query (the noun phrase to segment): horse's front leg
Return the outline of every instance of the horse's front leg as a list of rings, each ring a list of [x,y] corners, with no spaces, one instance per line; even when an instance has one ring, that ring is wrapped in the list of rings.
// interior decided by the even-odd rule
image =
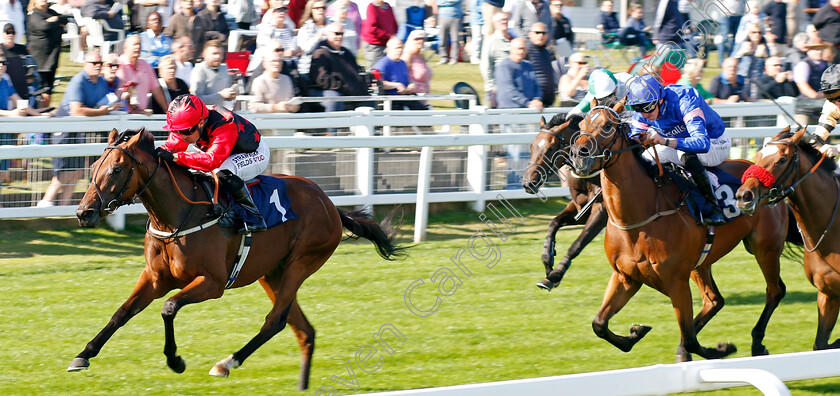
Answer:
[[[840,299],[831,296],[821,291],[818,294],[818,326],[817,333],[814,345],[815,350],[829,349],[836,348],[840,348],[840,340],[837,340],[833,343],[829,344],[830,335],[835,325],[840,309]]]
[[[607,341],[624,352],[629,352],[635,344],[645,336],[652,328],[644,325],[633,325],[630,330],[631,334],[628,336],[618,336],[609,329],[608,323],[612,316],[619,312],[641,287],[641,283],[625,276],[617,272],[613,272],[609,281],[601,307],[592,323],[593,329],[597,336]]]
[[[669,286],[665,293],[671,298],[673,308],[674,308],[681,333],[681,340],[680,345],[684,346],[686,354],[695,353],[706,359],[711,359],[722,358],[736,351],[736,347],[732,344],[728,343],[722,343],[718,344],[717,348],[707,348],[700,345],[697,339],[693,319],[691,292],[687,281],[677,281]]]
[[[537,284],[540,287],[549,290],[559,285],[563,277],[570,267],[573,259],[577,257],[584,248],[606,227],[607,217],[606,211],[602,204],[599,203],[594,205],[590,208],[591,212],[586,219],[586,224],[580,235],[570,246],[566,254],[560,261],[556,267],[548,273],[547,278]],[[553,249],[554,243],[554,235],[552,235],[551,243]],[[545,246],[543,257],[545,260]],[[548,244],[548,237],[545,243]],[[557,230],[555,229],[555,235]]]
[[[71,363],[67,370],[70,371],[77,371],[89,368],[89,359],[98,355],[101,349],[104,345],[116,331],[116,330],[124,325],[134,316],[143,310],[155,299],[163,295],[171,289],[165,289],[155,290],[154,285],[152,272],[145,268],[139,278],[130,296],[116,312],[106,326],[98,333],[96,337],[87,344],[85,348]]]
[[[699,333],[704,327],[724,306],[724,300],[711,274],[711,266],[705,266],[691,272],[691,276],[697,285],[702,296],[703,306],[701,310],[695,317],[693,321],[693,326],[695,330],[695,334]],[[681,338],[681,342],[677,348],[676,357],[677,362],[692,361],[691,355],[687,352]]]
[[[199,275],[192,280],[187,286],[166,301],[163,306],[161,314],[164,322],[165,340],[164,353],[167,358],[167,364],[171,369],[177,373],[184,373],[186,366],[185,362],[177,353],[177,347],[174,336],[174,320],[179,309],[188,304],[195,303],[222,296],[224,290],[223,285],[204,275]]]

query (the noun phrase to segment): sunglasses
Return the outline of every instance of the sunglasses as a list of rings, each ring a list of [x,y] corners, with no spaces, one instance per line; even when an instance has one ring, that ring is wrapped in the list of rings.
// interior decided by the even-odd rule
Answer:
[[[89,63],[95,66],[102,66],[103,64],[103,62],[101,61],[93,61],[89,62],[86,63]]]
[[[641,113],[650,113],[656,110],[658,106],[658,101],[654,101],[650,102],[644,103],[628,106],[630,110],[635,111]]]
[[[179,134],[184,136],[188,136],[193,134],[197,128],[197,125],[185,130],[183,130],[173,131]]]
[[[543,31],[533,31],[531,32],[539,35],[544,35],[548,33],[549,32]]]
[[[826,92],[825,95],[826,100],[833,103],[839,101],[840,101],[840,91],[834,91],[830,92]]]
[[[339,36],[343,36],[344,34],[344,32],[332,32],[334,35]]]
[[[6,65],[9,63],[5,60],[1,60],[3,61],[0,61],[0,65]]]
[[[119,64],[113,63],[108,63],[110,64],[105,64],[106,67],[114,69],[119,67]]]
[[[324,6],[314,6],[316,7],[312,7],[312,9],[326,9],[326,7]]]
[[[17,33],[14,31],[6,31],[3,33],[10,35],[14,35]]]
[[[273,50],[275,53],[279,53],[284,51],[284,48],[276,48]]]

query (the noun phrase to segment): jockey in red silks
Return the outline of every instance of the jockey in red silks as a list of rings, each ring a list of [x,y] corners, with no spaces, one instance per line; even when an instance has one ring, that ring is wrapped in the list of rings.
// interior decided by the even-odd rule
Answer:
[[[216,173],[221,185],[232,194],[233,198],[249,212],[255,215],[258,220],[244,224],[248,230],[253,232],[266,230],[265,221],[254,203],[249,191],[243,180],[249,180],[262,173],[269,163],[270,151],[266,144],[261,141],[261,135],[254,125],[242,117],[226,109],[215,106],[208,107],[195,95],[180,95],[169,104],[164,130],[171,131],[166,142],[156,150],[159,157],[193,169]],[[194,144],[201,152],[185,152],[189,144]]]

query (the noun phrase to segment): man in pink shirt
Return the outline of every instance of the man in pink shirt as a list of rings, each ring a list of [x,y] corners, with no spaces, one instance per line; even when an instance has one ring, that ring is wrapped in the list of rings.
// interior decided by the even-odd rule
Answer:
[[[363,21],[361,35],[363,52],[366,63],[367,70],[371,70],[378,61],[385,56],[385,50],[388,40],[397,33],[398,27],[392,7],[383,0],[373,0],[367,7],[366,17]]]
[[[117,76],[122,83],[133,88],[132,98],[129,111],[135,113],[151,114],[152,110],[148,94],[151,93],[153,98],[161,108],[166,109],[168,105],[153,68],[145,61],[139,58],[141,51],[141,39],[139,35],[133,35],[126,38],[124,45],[124,53],[118,57],[119,67],[117,71]],[[136,103],[134,103],[133,96],[136,96]]]

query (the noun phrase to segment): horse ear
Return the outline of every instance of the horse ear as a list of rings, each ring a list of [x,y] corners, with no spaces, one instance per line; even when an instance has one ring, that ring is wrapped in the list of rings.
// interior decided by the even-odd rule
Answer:
[[[590,108],[594,108],[597,107],[598,103],[596,99],[595,100],[594,96],[590,104]]]
[[[118,135],[118,132],[116,128],[113,128],[108,137],[108,144],[109,146],[113,146],[116,139]]]
[[[791,129],[790,125],[789,125],[785,127],[779,132],[774,136],[773,140],[778,140],[782,138],[783,136],[785,137],[789,136],[790,130]]]
[[[145,128],[141,127],[137,132],[128,142],[128,147],[135,147],[141,140],[144,135],[145,131]]]
[[[794,134],[791,140],[793,143],[798,144],[803,137],[807,132],[807,128],[801,128]]]
[[[621,99],[613,108],[613,110],[620,114],[624,112],[625,104],[625,99]]]
[[[544,117],[545,116],[541,116],[540,119],[539,125],[541,129],[544,129],[546,124]]]

